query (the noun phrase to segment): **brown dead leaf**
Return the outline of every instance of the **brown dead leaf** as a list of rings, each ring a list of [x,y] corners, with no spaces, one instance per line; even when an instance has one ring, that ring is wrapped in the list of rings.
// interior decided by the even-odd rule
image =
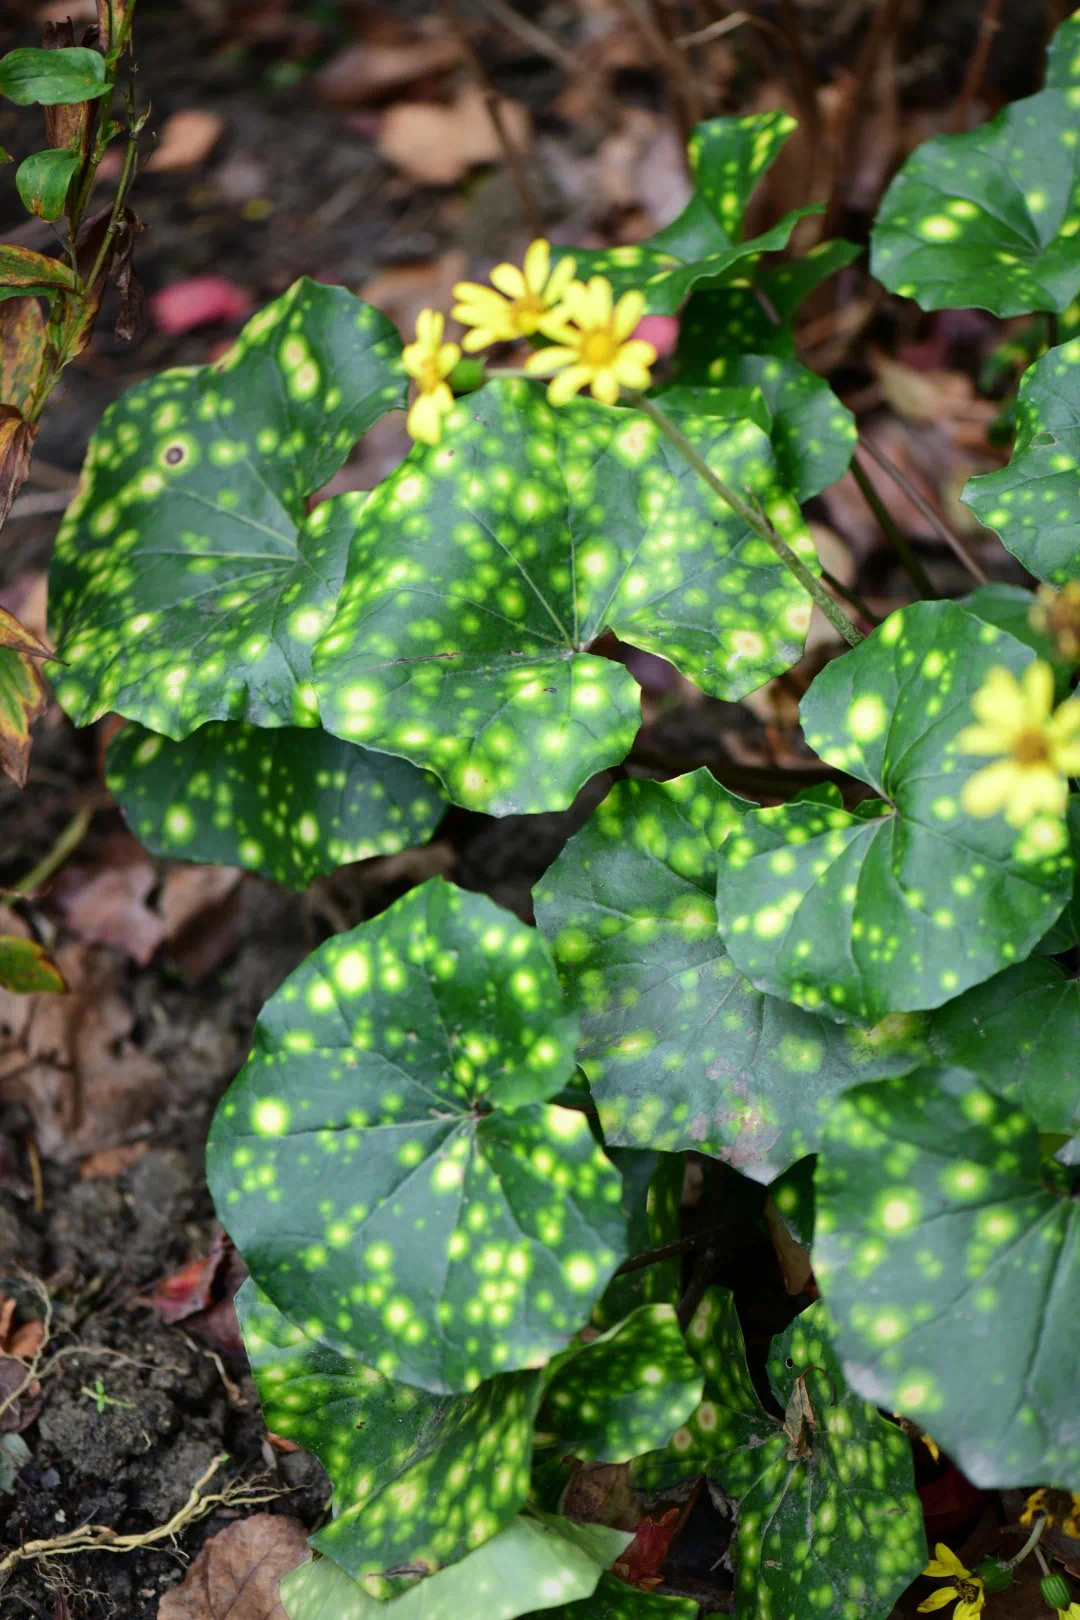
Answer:
[[[38,642],[42,651],[52,653],[53,645],[47,629],[47,575],[44,570],[32,569],[16,574],[0,591],[0,607],[16,617],[20,623]],[[0,310],[6,307],[0,302]]]
[[[20,411],[12,405],[0,405],[0,527],[4,522],[18,493],[29,474],[33,444],[37,434],[37,426],[25,421]]]
[[[307,1531],[298,1519],[279,1514],[259,1513],[232,1524],[209,1539],[188,1570],[181,1584],[164,1594],[158,1607],[157,1620],[288,1620],[277,1593],[279,1579],[308,1558]]]
[[[10,1396],[22,1385],[28,1369],[27,1365],[46,1337],[42,1321],[32,1319],[15,1328],[14,1320],[17,1303],[13,1297],[0,1294],[0,1401]],[[42,1399],[40,1382],[35,1379],[0,1415],[0,1432],[20,1432],[32,1423],[40,1411]]]
[[[145,166],[147,170],[169,171],[196,167],[210,155],[224,131],[224,120],[216,113],[204,108],[189,107],[181,109],[168,118],[161,129],[156,147]]]
[[[31,749],[30,726],[46,711],[47,695],[37,660],[24,653],[0,648],[0,768],[22,789],[27,779]]]
[[[88,944],[108,945],[127,954],[143,967],[149,962],[167,935],[163,918],[145,903],[159,881],[155,863],[130,834],[118,831],[96,850],[93,866],[73,861],[63,868],[54,884],[49,898],[57,906],[69,928]]]
[[[246,1265],[225,1233],[219,1229],[214,1238],[209,1255],[195,1259],[163,1279],[154,1290],[150,1303],[160,1320],[170,1325],[182,1322],[186,1329],[196,1333],[215,1349],[231,1355],[243,1356],[243,1345],[233,1303],[235,1295],[247,1275]]]
[[[36,297],[10,298],[0,302],[0,402],[24,410],[30,400],[45,356],[46,330],[40,303]]]
[[[899,415],[914,423],[937,424],[959,422],[975,424],[983,428],[998,415],[999,405],[976,397],[973,380],[964,373],[938,368],[922,370],[891,357],[871,346],[867,352],[867,359],[885,399]]]
[[[43,1157],[67,1163],[142,1134],[162,1101],[165,1088],[164,1068],[130,1040],[135,1016],[118,986],[120,967],[114,955],[75,943],[57,949],[56,962],[70,990],[65,994],[17,995],[0,989],[0,1100],[25,1103],[33,1121],[36,1142]]]
[[[461,63],[461,50],[457,41],[449,36],[408,39],[399,43],[369,43],[349,45],[316,74],[313,81],[317,96],[332,105],[356,105],[377,101],[421,80],[444,74]]]
[[[587,1462],[577,1467],[566,1493],[563,1510],[566,1516],[584,1523],[601,1523],[621,1530],[635,1530],[641,1518],[641,1508],[629,1482],[629,1465]]]
[[[135,1142],[103,1149],[91,1154],[79,1165],[79,1180],[113,1179],[126,1171],[148,1151],[150,1141],[143,1139]]]
[[[452,185],[464,176],[472,166],[500,160],[502,148],[483,91],[470,83],[450,105],[431,102],[404,102],[389,109],[381,121],[378,142],[380,154],[416,181],[430,185]],[[529,114],[521,104],[501,97],[498,103],[508,137],[518,151],[524,147],[530,132]]]
[[[804,1294],[812,1284],[813,1272],[809,1250],[794,1238],[773,1200],[769,1197],[764,1207],[764,1216],[786,1291],[790,1295]]]

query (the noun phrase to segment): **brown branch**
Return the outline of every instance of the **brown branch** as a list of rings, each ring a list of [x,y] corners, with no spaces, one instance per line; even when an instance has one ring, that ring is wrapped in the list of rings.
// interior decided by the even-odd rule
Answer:
[[[965,131],[968,127],[972,104],[981,86],[989,59],[994,39],[1001,26],[1003,6],[1003,0],[986,0],[972,52],[960,91],[955,102],[949,128],[952,133]]]
[[[861,446],[900,489],[931,525],[938,537],[951,549],[958,559],[979,584],[988,584],[989,578],[978,562],[971,556],[939,515],[889,457],[868,437],[862,436],[859,441]]]

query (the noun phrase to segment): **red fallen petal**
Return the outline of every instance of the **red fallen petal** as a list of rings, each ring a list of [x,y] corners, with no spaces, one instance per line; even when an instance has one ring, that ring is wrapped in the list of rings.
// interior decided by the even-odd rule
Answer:
[[[224,278],[213,275],[204,275],[176,283],[153,294],[148,302],[151,318],[159,329],[171,335],[178,335],[206,324],[243,319],[251,312],[253,300],[247,290]]]
[[[677,345],[680,323],[678,317],[659,315],[645,315],[631,334],[633,338],[647,341],[656,349],[658,357],[663,358],[673,353]]]

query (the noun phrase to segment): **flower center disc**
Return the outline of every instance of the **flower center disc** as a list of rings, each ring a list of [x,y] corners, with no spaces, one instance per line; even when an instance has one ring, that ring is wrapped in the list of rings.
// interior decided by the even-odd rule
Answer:
[[[543,299],[537,294],[530,292],[513,301],[511,307],[512,318],[519,332],[525,335],[532,335],[537,330],[539,321],[546,312],[547,307]]]
[[[610,332],[605,329],[596,329],[586,335],[581,345],[581,357],[584,364],[597,368],[604,368],[610,365],[616,357],[619,345]]]
[[[1044,737],[1041,731],[1032,729],[1021,732],[1017,737],[1013,746],[1013,757],[1018,764],[1028,766],[1044,763],[1049,757],[1049,751]]]
[[[419,385],[422,392],[429,392],[434,390],[442,380],[442,375],[437,356],[428,356],[421,362],[421,373],[418,379]]]

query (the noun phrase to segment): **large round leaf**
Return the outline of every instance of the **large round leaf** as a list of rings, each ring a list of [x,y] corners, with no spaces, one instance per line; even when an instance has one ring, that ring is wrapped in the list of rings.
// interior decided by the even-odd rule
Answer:
[[[533,1425],[545,1376],[539,1371],[500,1375],[469,1394],[439,1397],[387,1379],[363,1363],[318,1344],[282,1315],[248,1278],[236,1297],[237,1313],[268,1428],[314,1453],[325,1466],[334,1489],[334,1518],[311,1539],[312,1547],[332,1558],[373,1596],[384,1599],[402,1593],[419,1578],[461,1558],[509,1524],[524,1505],[529,1493]],[[409,1570],[408,1574],[385,1576],[390,1569]]]
[[[755,275],[756,286],[728,286],[715,291],[695,291],[681,313],[674,371],[680,380],[700,381],[700,369],[720,355],[771,355],[794,361],[796,352],[792,323],[798,308],[823,281],[859,257],[864,249],[843,239],[833,239],[810,248],[802,257],[769,266]]]
[[[541,937],[487,900],[435,880],[411,892],[375,920],[325,943],[281,987],[259,1016],[252,1055],[218,1110],[208,1143],[208,1177],[220,1214],[261,1289],[312,1338],[372,1363],[384,1374],[435,1391],[471,1389],[493,1373],[543,1365],[584,1323],[626,1248],[618,1175],[591,1137],[584,1114],[541,1103],[561,1088],[571,1067],[575,1031]]]
[[[168,371],[131,389],[107,411],[88,451],[80,488],[59,532],[50,583],[50,609],[58,650],[68,665],[58,683],[58,697],[78,725],[113,710],[177,739],[211,719],[245,720],[267,726],[316,724],[310,651],[332,612],[363,493],[343,495],[305,515],[307,498],[325,484],[363,432],[388,411],[404,404],[406,384],[397,332],[387,319],[346,291],[302,279],[250,321],[231,350],[211,366]]]
[[[916,148],[891,183],[881,203],[871,237],[871,271],[891,292],[914,299],[922,309],[979,307],[1003,317],[1037,310],[1064,311],[1080,289],[1080,260],[1074,238],[1080,227],[1080,148],[1076,141],[1076,113],[1068,92],[1048,90],[1008,105],[989,123],[969,132],[937,137]]]
[[[763,253],[783,250],[798,219],[821,208],[800,208],[790,212],[763,234],[742,243],[739,239],[746,207],[760,177],[769,169],[797,123],[788,114],[775,110],[760,114],[717,118],[697,125],[688,148],[696,188],[685,208],[673,222],[642,242],[597,250],[571,249],[581,280],[598,273],[608,279],[617,293],[640,288],[652,313],[674,314],[691,288],[702,282],[716,287],[737,276],[743,278]]]
[[[928,1045],[936,1059],[972,1070],[986,1086],[1024,1110],[1042,1132],[1072,1134],[1080,1120],[1080,982],[1044,956],[1035,956],[1010,968],[940,1009],[933,1021]]]
[[[802,707],[807,739],[826,762],[873,786],[883,797],[852,812],[806,800],[753,811],[719,851],[718,909],[721,933],[736,965],[761,989],[842,1020],[874,1021],[890,1012],[934,1008],[1030,953],[1063,904],[1071,885],[1071,859],[1061,823],[1042,817],[1019,833],[998,816],[981,821],[966,816],[958,803],[964,781],[986,761],[955,752],[956,737],[971,720],[970,698],[995,664],[1019,673],[1032,659],[1030,648],[950,602],[917,603],[894,614],[857,648],[830,663],[809,688]]]
[[[130,723],[109,742],[106,780],[133,831],[152,852],[166,857],[242,866],[299,889],[343,865],[424,842],[434,832],[448,804],[436,779],[401,759],[344,742],[320,729],[286,727],[269,730],[231,722],[212,722],[178,743]]]
[[[394,1602],[391,1620],[462,1620],[462,1616],[482,1616],[484,1620],[512,1620],[528,1611],[549,1609],[590,1596],[604,1571],[632,1539],[628,1534],[599,1525],[583,1525],[554,1515],[520,1516],[463,1559],[420,1582]],[[389,1612],[329,1558],[303,1564],[280,1580],[280,1597],[288,1620],[374,1620]]]
[[[708,360],[708,350],[700,351],[697,365],[680,365],[680,383],[659,395],[659,401],[666,410],[696,410],[706,416],[711,415],[710,398],[719,384],[721,392],[733,388],[758,388],[764,398],[770,418],[769,433],[781,482],[803,503],[845,474],[857,440],[854,417],[840,402],[824,380],[794,361],[767,354],[720,355]]]
[[[1017,434],[1011,461],[998,471],[969,480],[962,497],[984,525],[999,534],[1004,544],[1035,577],[1060,583],[1080,576],[1080,484],[1076,472],[1080,459],[1080,339],[1073,339],[1045,353],[1022,377],[1017,400]]]
[[[1076,12],[1064,20],[1056,30],[1048,47],[1046,72],[1044,83],[1046,88],[1069,89],[1080,85],[1080,12]]]
[[[883,1620],[926,1560],[922,1510],[914,1489],[911,1449],[906,1437],[849,1387],[841,1371],[823,1305],[814,1304],[772,1341],[767,1366],[770,1389],[784,1416],[783,1423],[762,1407],[747,1369],[744,1346],[732,1296],[726,1289],[711,1289],[688,1329],[688,1343],[706,1371],[705,1400],[668,1451],[643,1459],[634,1474],[639,1484],[662,1486],[702,1470],[738,1502],[735,1559],[737,1613],[749,1620],[802,1620],[815,1611],[845,1620]]]
[[[434,450],[420,445],[372,497],[357,528],[336,618],[316,651],[316,676],[324,724],[345,738],[402,754],[437,771],[458,803],[503,814],[565,807],[588,776],[625,756],[640,721],[637,687],[624,667],[589,650],[605,630],[671,660],[712,695],[732,698],[752,689],[797,658],[809,616],[809,599],[766,544],[709,489],[646,416],[586,401],[553,409],[535,384],[509,379],[472,394],[447,417],[445,444]],[[777,487],[768,438],[756,425],[687,417],[680,424],[712,466],[734,487],[749,486],[804,561],[816,568],[814,550],[794,501]]]
[[[1080,1491],[1080,1427],[1076,1398],[1076,1327],[1080,1282],[1080,1200],[1052,1187],[1041,1172],[1037,1129],[1024,1115],[977,1084],[966,1070],[928,1070],[877,1086],[855,1088],[835,1107],[816,1172],[817,1212],[813,1253],[815,1272],[835,1323],[835,1342],[848,1381],[869,1400],[923,1424],[974,1483],[987,1487],[1037,1482]]]
[[[557,1438],[562,1451],[591,1461],[622,1462],[665,1445],[697,1406],[703,1393],[701,1371],[687,1353],[675,1310],[668,1304],[643,1305],[606,1333],[587,1343],[553,1374],[538,1420],[539,1431]]]
[[[589,1077],[607,1143],[640,1147],[697,1148],[733,1163],[742,1173],[767,1183],[798,1158],[816,1147],[823,1118],[836,1094],[856,1081],[913,1069],[924,1057],[923,1019],[896,1016],[867,1031],[845,1026],[760,992],[738,971],[716,931],[716,849],[750,807],[729,794],[703,769],[664,784],[632,780],[618,784],[541,880],[535,895],[537,922],[549,939],[567,997],[581,1015],[579,1058]]]

